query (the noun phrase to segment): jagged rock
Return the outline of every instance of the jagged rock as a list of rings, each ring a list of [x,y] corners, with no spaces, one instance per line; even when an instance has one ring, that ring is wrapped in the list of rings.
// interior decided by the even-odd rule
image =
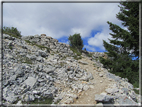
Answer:
[[[69,98],[63,103],[68,104],[73,103],[74,102],[73,98]]]
[[[32,60],[36,60],[36,56],[34,55],[29,55],[25,56]]]
[[[137,104],[137,103],[133,101],[133,100],[128,98],[128,96],[123,95],[125,96],[120,96],[118,99],[118,103],[121,105],[127,104],[132,105],[130,104],[134,105],[132,104]]]
[[[95,96],[95,100],[98,102],[109,103],[107,102],[112,103],[114,99],[112,96],[106,95],[100,95],[96,94]]]
[[[29,78],[24,81],[25,84],[30,86],[31,89],[35,84],[37,80],[38,79],[31,77],[27,77]]]
[[[107,88],[105,91],[110,94],[114,94],[114,93],[119,91],[119,89],[117,88]]]
[[[40,56],[38,56],[36,60],[42,63],[43,62],[44,62],[43,58]]]
[[[50,68],[44,68],[43,72],[44,70],[47,74],[52,73],[53,73],[56,68],[51,66]]]
[[[99,74],[100,77],[103,77],[103,74]]]
[[[10,36],[6,34],[3,34],[3,39],[15,40],[15,38]]]
[[[35,70],[39,71],[40,72],[44,71],[43,70],[43,65],[41,63],[40,65],[36,65]]]
[[[38,53],[39,56],[43,57],[47,57],[47,53],[41,50],[39,50]]]
[[[85,91],[89,89],[89,87],[90,86],[86,85],[83,87],[83,91],[84,89]]]
[[[88,65],[88,63],[83,61],[79,61],[79,63],[86,65]]]
[[[11,103],[14,103],[17,99],[17,97],[13,94],[15,93],[9,93],[9,95],[3,99],[5,99],[5,100]]]
[[[67,94],[68,97],[75,99],[77,99],[79,97],[75,94]]]
[[[121,90],[123,90],[123,94],[124,92],[127,96],[129,92],[130,91],[126,88],[122,88]]]

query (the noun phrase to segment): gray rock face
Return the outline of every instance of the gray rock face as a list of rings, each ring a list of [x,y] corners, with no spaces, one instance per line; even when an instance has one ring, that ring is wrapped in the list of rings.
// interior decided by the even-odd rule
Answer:
[[[112,103],[114,99],[112,96],[106,95],[97,95],[96,93],[95,98],[95,100],[99,102],[107,103],[109,103],[107,102]]]
[[[118,103],[120,104],[124,104],[122,105],[127,104],[131,104],[129,105],[133,104],[137,104],[137,103],[130,99],[126,96],[121,96],[120,98],[119,96]]]
[[[27,77],[29,78],[24,81],[25,84],[30,86],[32,88],[35,84],[37,80],[36,79],[36,78],[31,77]]]

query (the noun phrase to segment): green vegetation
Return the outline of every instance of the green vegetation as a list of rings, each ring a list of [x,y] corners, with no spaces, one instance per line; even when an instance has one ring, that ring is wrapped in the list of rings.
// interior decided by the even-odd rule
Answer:
[[[32,64],[32,60],[27,57],[25,57],[21,59],[22,64],[23,63]]]
[[[83,40],[81,38],[80,34],[73,34],[75,35],[70,35],[68,39],[69,40],[70,48],[71,50],[79,56],[83,53],[80,52],[82,52],[83,44]]]
[[[41,100],[35,99],[34,101],[26,102],[21,102],[24,104],[52,104],[53,98],[42,98]]]
[[[80,34],[73,34],[75,35],[70,35],[68,39],[69,41],[70,46],[74,48],[77,48],[80,52],[82,50],[83,46],[83,40],[81,38]]]
[[[47,49],[47,52],[51,53],[50,52],[51,49],[47,47],[40,45],[39,45],[34,42],[30,42],[29,40],[25,40],[26,42],[33,46],[34,45],[40,48],[41,49]]]
[[[75,53],[76,53],[77,56],[80,56],[82,53],[81,52],[77,50],[77,48],[70,47],[70,51],[71,50]]]
[[[8,47],[12,50],[14,48],[11,46]]]
[[[105,67],[110,69],[110,72],[115,74],[123,78],[127,78],[129,82],[133,84],[134,87],[139,87],[139,3],[137,2],[122,2],[120,7],[120,11],[117,15],[117,18],[122,21],[122,24],[125,28],[126,26],[128,30],[125,30],[120,27],[119,26],[108,21],[107,23],[108,23],[110,27],[110,31],[111,29],[113,33],[110,33],[113,39],[109,39],[110,43],[108,43],[105,41],[103,41],[104,46],[107,51],[106,53],[108,57],[107,59],[101,58],[100,57],[100,61]],[[135,59],[132,60],[132,58],[135,58]],[[137,60],[136,58],[137,57]]]
[[[94,55],[91,53],[85,54],[89,57],[92,57]]]
[[[96,66],[96,64],[92,64],[95,66]]]
[[[139,95],[139,90],[133,89],[137,95],[138,93]]]
[[[82,59],[82,56],[79,56],[75,55],[74,58],[75,59],[77,60]]]
[[[62,67],[66,64],[64,62],[60,62],[61,67]]]
[[[22,63],[33,64],[32,60],[27,57],[22,57],[24,56],[16,55],[18,56],[14,58],[18,60],[18,62]]]
[[[17,30],[19,29],[12,27],[3,27],[3,34],[7,34],[13,37],[18,38],[20,39],[22,36],[20,31]]]

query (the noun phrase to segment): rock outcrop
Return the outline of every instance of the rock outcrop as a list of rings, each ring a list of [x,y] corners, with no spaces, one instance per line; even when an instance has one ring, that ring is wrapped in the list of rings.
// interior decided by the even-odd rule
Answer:
[[[3,79],[2,85],[3,93],[3,97],[2,101],[4,105],[13,104],[25,104],[30,103],[36,100],[42,101],[46,99],[52,99],[50,104],[70,104],[77,100],[79,93],[83,91],[87,91],[91,86],[91,80],[95,79],[92,74],[84,69],[80,68],[79,63],[87,65],[88,63],[80,61],[74,59],[74,53],[70,49],[68,45],[62,43],[58,43],[58,40],[54,39],[43,34],[41,36],[37,35],[33,36],[22,37],[22,39],[18,39],[10,36],[6,34],[3,34],[3,75],[2,73]],[[114,80],[118,83],[110,85],[106,91],[100,95],[94,95],[94,101],[105,104],[107,103],[120,104],[137,104],[141,102],[139,99],[141,97],[133,91],[133,86],[129,83],[127,79],[123,79],[112,74],[107,71],[107,69],[103,68],[99,62],[95,61],[95,63],[99,66],[101,71],[104,71],[104,74],[100,74],[100,79],[105,75],[109,78]],[[98,57],[94,53],[92,57]],[[50,49],[50,52],[47,50]],[[102,56],[105,54],[101,54]]]
[[[26,40],[27,40],[31,42],[32,43],[36,43],[36,44],[44,46],[50,48],[52,51],[57,52],[64,55],[72,56],[73,54],[74,53],[70,50],[69,45],[68,45],[64,43],[59,43],[58,40],[55,39],[51,37],[44,35],[46,34],[41,34],[41,36],[37,35],[33,36],[26,36],[21,39]]]

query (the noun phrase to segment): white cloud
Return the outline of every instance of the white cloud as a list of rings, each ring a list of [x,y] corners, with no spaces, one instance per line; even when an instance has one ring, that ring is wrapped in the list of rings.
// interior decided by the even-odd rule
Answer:
[[[47,35],[57,39],[62,37],[65,36],[73,35],[75,33],[80,33],[82,37],[82,38],[89,37],[91,32],[91,30],[96,29],[96,30],[106,28],[107,24],[108,23],[105,22],[110,21],[116,24],[117,24],[121,23],[116,19],[116,15],[119,11],[119,6],[118,8],[119,3],[4,3],[3,6],[3,25],[6,26],[13,26],[18,28],[24,36],[31,35],[40,34],[44,33]]]
[[[84,49],[85,48],[94,52],[96,51],[94,47],[88,45],[84,45]]]
[[[103,45],[103,40],[106,40],[104,41],[109,42],[108,37],[110,39],[112,39],[110,34],[109,36],[109,30],[103,30],[103,31],[98,33],[94,35],[94,37],[89,38],[88,43],[90,45],[98,47],[103,50],[105,50],[104,46]]]

